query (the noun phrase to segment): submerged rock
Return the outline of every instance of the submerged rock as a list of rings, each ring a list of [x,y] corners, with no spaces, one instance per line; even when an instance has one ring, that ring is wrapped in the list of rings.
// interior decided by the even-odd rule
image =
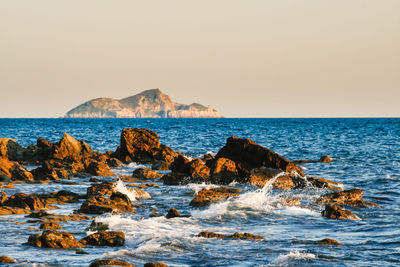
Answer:
[[[363,190],[359,189],[351,189],[349,190],[348,190],[337,192],[332,193],[321,196],[317,199],[316,203],[321,205],[324,204],[332,204],[343,205],[356,206],[363,207],[374,206],[378,206],[377,204],[367,201],[362,200]]]
[[[111,266],[119,266],[134,267],[134,265],[132,265],[124,261],[111,259],[105,259],[101,260],[96,260],[89,265],[89,267],[94,267]]]
[[[343,244],[333,239],[327,238],[317,241],[318,244],[325,245],[343,245]]]
[[[28,240],[28,244],[32,246],[43,248],[81,248],[85,246],[75,239],[75,238],[71,233],[67,232],[62,232],[55,230],[46,230],[41,234],[31,235]]]
[[[233,196],[238,196],[241,191],[240,189],[224,187],[217,187],[219,188],[202,189],[197,195],[190,203],[191,206],[200,207],[206,206],[223,199],[226,199]]]
[[[104,246],[123,246],[125,242],[125,235],[123,232],[109,231],[105,231],[101,232],[98,232],[90,235],[80,240],[81,243],[85,245]]]
[[[0,263],[15,263],[17,262],[13,259],[7,256],[3,256],[5,255],[1,256],[0,257]]]
[[[236,232],[232,235],[217,234],[217,233],[205,231],[206,232],[202,232],[197,235],[198,237],[209,238],[213,238],[232,239],[264,239],[264,237],[258,235],[254,235],[249,233],[240,233]]]
[[[52,229],[63,229],[63,228],[59,223],[53,222],[45,222],[40,225],[39,229],[47,229],[45,230]]]
[[[169,265],[167,265],[161,262],[156,263],[152,262],[147,262],[149,263],[145,263],[144,266],[145,267],[169,267]]]
[[[355,220],[359,220],[360,218],[352,213],[351,211],[343,209],[339,206],[337,205],[333,205],[328,204],[325,206],[325,210],[322,213],[322,215],[328,218],[333,219],[338,219],[342,220],[347,219]]]
[[[167,220],[168,219],[176,217],[181,217],[181,214],[174,208],[173,208],[169,210],[167,215],[166,216]]]

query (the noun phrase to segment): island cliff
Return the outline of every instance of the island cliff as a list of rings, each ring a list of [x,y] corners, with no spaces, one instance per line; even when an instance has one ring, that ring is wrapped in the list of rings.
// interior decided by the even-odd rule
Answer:
[[[164,94],[158,89],[150,89],[133,96],[118,100],[110,98],[101,98],[93,99],[78,106],[67,112],[64,117],[71,118],[219,118],[224,117],[216,110],[210,106],[206,107],[197,103],[193,103],[189,105],[174,103],[168,95]]]

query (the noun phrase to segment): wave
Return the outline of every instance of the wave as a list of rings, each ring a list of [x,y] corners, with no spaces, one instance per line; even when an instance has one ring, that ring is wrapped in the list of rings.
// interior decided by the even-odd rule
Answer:
[[[282,255],[282,254],[277,257],[274,261],[274,263],[278,263],[278,264],[293,260],[311,260],[316,259],[316,255],[311,253],[301,253],[296,250],[292,250],[294,251],[291,251],[287,254]]]

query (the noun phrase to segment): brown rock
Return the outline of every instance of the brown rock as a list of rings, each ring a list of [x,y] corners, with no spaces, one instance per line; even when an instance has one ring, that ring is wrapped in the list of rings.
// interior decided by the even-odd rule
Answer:
[[[88,198],[90,198],[94,196],[102,196],[107,195],[111,196],[114,191],[115,184],[111,182],[105,181],[100,184],[94,184],[88,188],[87,189],[87,194]]]
[[[236,181],[240,182],[241,178],[239,177],[235,162],[231,160],[226,158],[221,157],[211,161],[210,172],[211,179],[212,183],[217,184],[228,184],[234,181]]]
[[[0,175],[4,175],[9,178],[13,180],[22,180],[26,181],[27,180],[31,181],[34,179],[32,174],[19,164],[19,163],[8,160],[6,157],[0,157]]]
[[[186,173],[191,177],[197,179],[197,178],[204,181],[208,179],[209,178],[210,170],[203,162],[201,159],[196,158],[186,164],[185,169],[186,169]]]
[[[275,169],[263,167],[261,167],[251,170],[251,171],[247,181],[248,184],[257,185],[255,186],[263,187],[272,179],[281,173],[282,173],[282,171]],[[278,189],[291,189],[294,185],[294,183],[292,179],[289,175],[285,174],[278,177],[272,184],[272,187]]]
[[[151,162],[154,158],[154,154],[156,150],[160,148],[159,138],[157,134],[151,130],[134,128],[126,128],[122,130],[120,141],[120,145],[115,152],[115,156],[123,162],[128,163],[133,161],[136,162],[143,162],[141,163]]]
[[[123,232],[107,231],[105,232],[98,232],[90,235],[80,240],[81,243],[85,245],[104,246],[123,246],[125,242],[125,235]]]
[[[305,175],[300,168],[295,164],[271,150],[261,146],[257,144],[253,141],[249,139],[243,139],[236,137],[230,137],[227,141],[226,145],[218,152],[215,158],[226,158],[230,159],[235,162],[240,176],[244,177],[249,174],[252,169],[257,168],[263,166],[280,170],[287,172],[291,172],[294,171],[303,176]]]
[[[113,211],[113,210],[117,210],[127,212],[135,212],[133,204],[127,196],[119,192],[115,192],[109,198],[97,196],[92,197],[83,202],[78,212],[82,213],[91,214],[100,214],[109,213]]]
[[[92,175],[99,176],[112,176],[114,175],[108,165],[102,162],[92,161],[85,170],[88,173]]]
[[[42,229],[63,229],[63,228],[59,223],[53,222],[45,222],[41,224],[39,228]]]
[[[322,178],[318,178],[310,176],[304,177],[293,176],[292,179],[294,183],[295,184],[293,188],[303,188],[311,186],[312,187],[327,189],[336,190],[341,190],[342,188],[342,184],[334,181],[329,180]]]
[[[96,260],[89,265],[89,267],[94,267],[111,266],[119,266],[134,267],[134,265],[132,265],[126,262],[119,260],[110,259],[106,259],[104,260]]]
[[[43,149],[49,149],[53,148],[54,144],[41,137],[37,140],[37,142],[36,146]]]
[[[198,237],[211,238],[236,239],[264,239],[264,237],[258,235],[254,235],[249,233],[239,233],[237,232],[232,235],[228,235],[218,234],[213,232],[209,232],[205,231],[198,234]]]
[[[284,198],[286,199],[282,199],[281,204],[287,206],[299,206],[300,204],[301,203],[299,198]]]
[[[328,156],[322,156],[319,160],[320,162],[325,163],[330,163],[332,161],[330,157]]]
[[[109,158],[111,159],[107,159],[106,162],[108,166],[113,167],[119,167],[124,165],[125,164],[118,159],[116,158]]]
[[[140,179],[156,179],[162,177],[163,175],[155,171],[148,168],[140,168],[133,171],[132,176],[137,178]]]
[[[19,144],[14,140],[9,138],[0,138],[0,157],[3,157],[13,161],[23,160],[23,154],[26,150]]]
[[[28,244],[32,246],[44,248],[81,248],[85,246],[75,239],[75,238],[71,233],[54,230],[46,230],[41,234],[31,235],[28,240]]]
[[[185,173],[187,172],[186,167],[188,162],[189,164],[189,159],[188,159],[182,155],[178,155],[171,164],[171,166],[170,167],[173,172],[180,173]]]
[[[164,161],[160,161],[158,160],[152,163],[152,169],[155,170],[169,170],[171,165],[170,163]]]
[[[29,195],[22,193],[18,193],[13,195],[12,195],[9,199],[2,204],[5,206],[22,208],[23,209],[29,209],[33,211],[36,210],[41,210],[46,209],[48,208],[45,203],[44,201],[33,195]]]
[[[318,244],[325,245],[343,245],[343,244],[333,239],[327,238],[317,241]]]
[[[30,209],[14,208],[6,206],[0,206],[0,215],[4,215],[19,214],[26,214],[30,213]]]
[[[210,204],[220,200],[228,198],[232,196],[238,196],[241,191],[240,189],[224,187],[217,187],[219,188],[202,189],[197,195],[190,203],[191,206],[200,207],[210,205]]]
[[[343,209],[340,207],[336,205],[332,205],[328,204],[325,206],[325,210],[322,213],[322,215],[328,218],[333,219],[338,219],[342,220],[345,219],[349,219],[358,220],[359,218],[358,216],[354,215],[351,211]]]
[[[167,220],[168,219],[176,217],[181,217],[181,214],[174,208],[173,208],[169,210],[167,215],[166,216]]]
[[[5,192],[1,191],[0,192],[0,205],[1,205],[8,200],[7,194]]]
[[[7,256],[3,256],[5,255],[1,256],[0,257],[0,263],[15,263],[17,262],[13,259]]]
[[[78,141],[73,137],[66,133],[64,133],[63,138],[53,146],[53,149],[51,154],[51,158],[61,160],[80,161],[83,156],[89,155],[93,153],[93,150],[83,141]]]
[[[173,173],[165,174],[161,179],[161,180],[164,184],[169,185],[184,185],[189,183],[192,182],[193,179],[189,176],[186,174],[182,173],[172,172]]]
[[[316,203],[321,205],[324,204],[333,204],[342,205],[359,206],[363,207],[372,206],[377,206],[376,204],[371,202],[366,201],[362,200],[363,190],[359,189],[350,189],[352,190],[348,190],[327,194],[322,196],[317,199]]]
[[[160,147],[155,149],[154,156],[155,160],[164,162],[169,165],[175,160],[175,158],[179,156],[180,154],[176,152],[168,146],[161,144]]]
[[[151,262],[147,262],[149,263],[145,263],[144,266],[145,267],[169,267],[169,266],[161,262],[157,263]]]

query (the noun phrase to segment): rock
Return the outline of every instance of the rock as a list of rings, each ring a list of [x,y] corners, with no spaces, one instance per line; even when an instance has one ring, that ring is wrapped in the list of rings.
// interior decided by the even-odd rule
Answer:
[[[85,255],[89,254],[89,253],[83,250],[79,249],[78,248],[75,252],[76,254]]]
[[[14,208],[6,206],[0,206],[0,215],[4,215],[19,214],[26,214],[30,213],[30,209]]]
[[[201,158],[203,162],[208,163],[206,162],[210,161],[214,159],[214,156],[211,154],[204,154],[202,158]]]
[[[185,173],[186,173],[195,180],[204,181],[208,180],[210,172],[210,169],[205,165],[201,159],[196,158],[191,161],[185,164]]]
[[[295,184],[293,188],[303,188],[311,186],[312,187],[327,189],[336,190],[341,190],[342,188],[342,184],[334,181],[329,180],[322,178],[318,178],[310,176],[305,177],[301,177],[295,176],[296,177],[292,177],[292,179],[294,183]]]
[[[17,262],[13,259],[7,256],[3,256],[5,255],[1,256],[0,257],[0,263],[15,263]]]
[[[316,200],[316,204],[317,204],[321,205],[326,204],[347,205],[352,206],[366,207],[371,206],[378,206],[377,204],[367,201],[362,200],[363,190],[359,189],[351,189],[349,190],[348,190],[337,192],[332,193],[321,196]]]
[[[156,150],[160,148],[159,138],[157,134],[153,131],[146,129],[130,128],[126,128],[122,130],[120,140],[120,144],[115,152],[115,156],[123,162],[126,163],[133,162],[131,161],[144,163],[151,162],[154,158],[154,154]]]
[[[155,170],[169,170],[171,165],[170,163],[164,161],[160,161],[158,160],[152,163],[152,169]]]
[[[15,207],[25,209],[29,209],[33,211],[39,210],[48,209],[46,203],[37,197],[33,195],[29,195],[22,193],[17,193],[13,195],[8,199],[8,200],[3,203],[4,206]]]
[[[97,196],[92,197],[83,202],[78,212],[82,213],[91,214],[100,214],[109,213],[115,210],[134,213],[135,212],[133,204],[127,196],[119,192],[115,192],[109,198]]]
[[[205,231],[206,232],[202,232],[197,235],[198,237],[209,238],[220,238],[227,239],[225,238],[232,239],[264,239],[264,237],[258,235],[254,235],[249,233],[239,233],[237,232],[232,235],[228,235],[218,234],[213,232],[209,232]]]
[[[318,244],[325,245],[343,245],[343,244],[333,239],[327,238],[317,241]]]
[[[90,235],[80,240],[81,243],[85,245],[104,246],[123,246],[125,242],[125,234],[122,232],[108,231],[104,231],[102,232],[98,232]]]
[[[189,159],[188,159],[182,155],[178,155],[171,164],[171,166],[170,167],[172,172],[181,173],[186,173],[186,164],[189,163]]]
[[[18,180],[31,181],[34,179],[33,175],[18,163],[16,162],[11,161],[5,157],[0,157],[0,175],[4,175],[6,177],[10,178],[10,180]],[[8,179],[2,179],[4,180],[2,181],[6,180]]]
[[[64,133],[63,138],[58,142],[54,144],[51,154],[51,158],[61,160],[80,161],[83,156],[91,155],[94,151],[83,141],[78,141],[73,137],[66,133]]]
[[[85,221],[90,219],[90,217],[80,214],[60,215],[51,214],[45,215],[44,214],[40,216],[35,215],[34,217],[39,219],[37,220],[29,220],[28,222],[36,223],[39,222],[47,222],[66,221]],[[31,216],[33,213],[28,216],[28,217],[32,217]]]
[[[27,217],[34,218],[38,218],[45,217],[50,215],[54,215],[53,214],[49,214],[49,213],[43,210],[38,210],[40,211],[35,211],[28,215]]]
[[[109,229],[109,226],[107,224],[99,222],[97,222],[94,220],[93,220],[90,225],[86,230],[89,231],[97,231],[95,232],[105,231]]]
[[[115,167],[125,166],[124,165],[124,163],[123,162],[116,158],[109,158],[111,159],[107,159],[106,162],[108,166],[116,168]]]
[[[107,195],[111,196],[114,191],[115,184],[111,182],[105,181],[100,184],[94,184],[87,188],[87,197],[90,198],[94,196],[102,196]]]
[[[0,192],[0,205],[1,205],[8,200],[7,194],[5,192],[1,191]]]
[[[63,229],[63,228],[59,223],[53,222],[45,222],[41,224],[39,228],[42,229]]]
[[[286,199],[282,199],[280,203],[283,205],[288,206],[299,206],[300,204],[301,203],[299,198],[284,198]]]
[[[322,156],[319,160],[319,162],[326,163],[330,163],[332,161],[330,157],[328,156]]]
[[[102,260],[96,260],[89,265],[89,267],[94,267],[111,266],[119,266],[134,267],[134,266],[126,262],[119,260],[109,259],[106,259]]]
[[[0,157],[3,157],[13,161],[23,160],[23,154],[25,150],[23,147],[14,140],[9,138],[0,138]]]
[[[322,215],[328,218],[333,219],[339,219],[341,220],[346,219],[359,220],[360,218],[352,213],[351,211],[343,209],[340,206],[327,204],[325,207],[325,209],[322,213]]]
[[[261,168],[256,168],[252,170],[251,171],[247,181],[248,184],[257,185],[255,186],[263,187],[272,179],[277,176],[276,180],[272,183],[272,188],[281,189],[291,189],[294,185],[294,183],[291,177],[285,173],[282,174],[282,171],[275,169],[264,167],[259,167]]]
[[[243,139],[231,136],[233,137],[228,138],[225,146],[219,151],[215,157],[216,159],[221,158],[227,158],[235,162],[240,176],[244,177],[248,175],[252,169],[263,166],[280,170],[290,173],[291,172],[295,172],[304,177],[303,171],[294,163],[290,161],[271,150],[261,146],[249,139]]]
[[[144,267],[169,267],[169,266],[163,263],[159,262],[160,263],[149,262],[147,263],[146,264],[145,262]]]
[[[200,207],[206,206],[217,201],[224,199],[226,199],[233,196],[238,196],[241,191],[240,189],[224,187],[217,187],[219,188],[202,189],[197,195],[190,203],[191,206]]]
[[[163,144],[161,144],[159,148],[154,150],[154,158],[153,162],[158,161],[165,162],[168,166],[167,170],[169,167],[175,159],[177,157],[181,154],[176,152],[173,149]]]
[[[239,176],[238,173],[235,162],[229,159],[221,157],[211,161],[210,171],[211,181],[211,182],[215,184],[228,184],[234,181],[243,182]]]
[[[77,203],[79,202],[79,198],[84,198],[78,194],[69,191],[63,190],[58,191],[60,192],[54,192],[47,194],[39,194],[35,195],[37,196],[41,199],[46,201],[46,204],[60,204],[73,203]]]
[[[191,182],[192,182],[192,178],[187,175],[188,174],[174,172],[173,173],[165,174],[161,179],[162,182],[167,185],[185,185]]]
[[[37,140],[36,146],[39,148],[46,149],[52,149],[54,145],[52,142],[48,141],[45,139],[41,137]]]
[[[114,175],[108,165],[102,162],[92,161],[85,170],[88,173],[92,175],[99,176],[112,176]]]
[[[48,248],[81,248],[85,246],[75,239],[75,238],[71,233],[67,232],[63,232],[55,230],[46,230],[41,234],[31,235],[28,240],[28,244],[35,247]]]
[[[167,220],[168,219],[176,217],[181,217],[181,214],[174,208],[173,208],[169,210],[167,215],[166,216]]]
[[[162,177],[163,175],[155,171],[148,168],[140,168],[133,171],[132,176],[139,179],[156,179]]]

